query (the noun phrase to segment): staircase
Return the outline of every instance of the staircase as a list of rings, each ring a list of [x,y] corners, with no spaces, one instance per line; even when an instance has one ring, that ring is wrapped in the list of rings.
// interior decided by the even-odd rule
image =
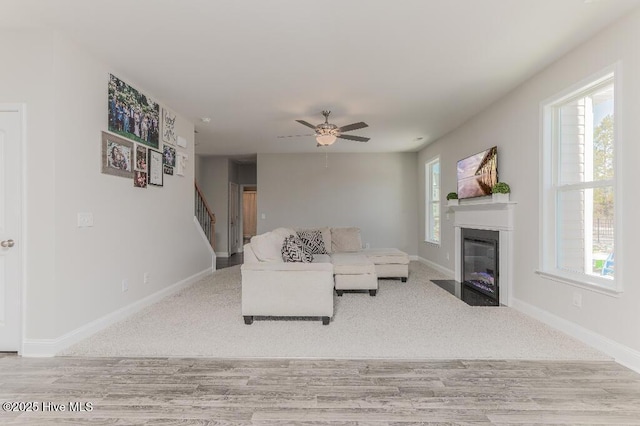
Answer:
[[[212,212],[207,203],[196,181],[195,183],[195,205],[194,207],[195,215],[200,225],[212,248],[215,250],[215,225],[216,221],[215,216]]]

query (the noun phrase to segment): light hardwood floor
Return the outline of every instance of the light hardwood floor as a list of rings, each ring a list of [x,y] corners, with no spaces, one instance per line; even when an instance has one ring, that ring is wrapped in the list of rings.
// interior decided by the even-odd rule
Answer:
[[[0,355],[0,401],[35,402],[39,404],[39,412],[0,412],[0,424],[96,424],[211,425],[340,424],[344,425],[445,424],[477,425],[494,424],[625,424],[640,425],[640,375],[613,362],[491,361],[309,360],[298,359],[248,360],[137,358],[21,358],[14,355]],[[68,402],[93,403],[91,412],[69,412]],[[65,405],[67,412],[42,412],[44,402]]]

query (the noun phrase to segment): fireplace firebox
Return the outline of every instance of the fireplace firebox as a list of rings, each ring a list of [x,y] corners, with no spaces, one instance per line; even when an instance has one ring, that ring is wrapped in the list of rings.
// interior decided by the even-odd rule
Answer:
[[[499,231],[463,228],[461,234],[462,242],[461,246],[462,272],[462,279],[463,287],[472,293],[466,297],[471,296],[475,292],[479,298],[495,302],[490,304],[499,305],[499,260],[498,256],[499,252]]]

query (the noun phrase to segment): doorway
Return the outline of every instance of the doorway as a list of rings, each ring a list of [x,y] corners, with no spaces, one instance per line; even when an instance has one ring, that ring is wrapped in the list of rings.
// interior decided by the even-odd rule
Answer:
[[[240,218],[239,201],[240,196],[238,183],[230,182],[229,185],[229,218],[228,241],[228,255],[231,256],[238,252],[240,244],[239,231],[240,231],[239,222]]]
[[[21,184],[22,168],[21,152],[23,144],[23,106],[0,104],[0,351],[7,352],[19,352],[22,341],[21,323],[22,308],[21,304],[22,284],[22,242],[21,238],[22,226],[21,220],[22,198],[22,188]]]
[[[256,235],[257,231],[257,186],[242,186],[242,227],[243,245],[249,243],[251,238]]]

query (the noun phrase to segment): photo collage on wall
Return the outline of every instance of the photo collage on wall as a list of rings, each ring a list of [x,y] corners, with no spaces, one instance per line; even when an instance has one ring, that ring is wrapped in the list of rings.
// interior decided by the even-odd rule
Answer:
[[[162,187],[164,183],[164,175],[184,176],[188,158],[187,154],[176,149],[176,145],[180,148],[187,148],[186,139],[178,135],[176,130],[177,114],[163,107],[160,115],[160,106],[149,97],[110,73],[108,85],[108,132],[102,132],[102,173],[129,178],[133,180],[134,187],[146,189],[148,185]]]

